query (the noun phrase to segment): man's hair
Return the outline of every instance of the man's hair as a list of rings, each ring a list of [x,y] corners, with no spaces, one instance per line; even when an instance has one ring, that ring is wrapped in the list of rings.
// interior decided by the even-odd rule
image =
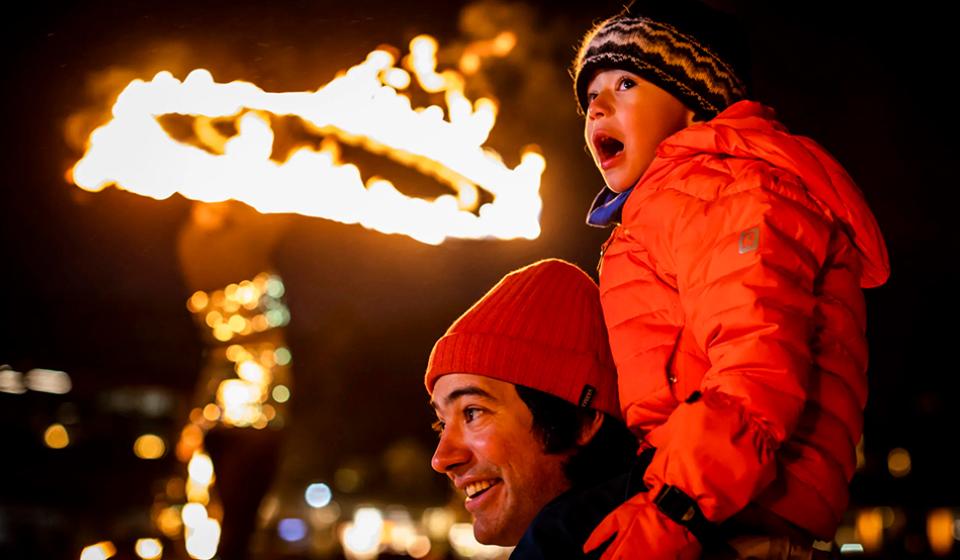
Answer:
[[[545,453],[552,454],[575,451],[563,466],[564,474],[573,487],[590,486],[610,479],[628,470],[635,459],[638,443],[636,438],[621,421],[608,414],[591,409],[580,407],[553,395],[521,385],[515,385],[518,395],[530,410],[533,417],[533,430],[542,442]],[[577,440],[582,431],[590,424],[597,413],[603,414],[604,418],[600,429],[588,443],[581,446]]]

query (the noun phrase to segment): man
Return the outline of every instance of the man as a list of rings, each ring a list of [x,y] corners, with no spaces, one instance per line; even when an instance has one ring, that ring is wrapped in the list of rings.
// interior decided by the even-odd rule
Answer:
[[[635,461],[636,441],[620,420],[616,380],[602,318],[598,287],[583,271],[561,260],[544,260],[507,275],[452,325],[434,347],[428,364],[425,383],[438,417],[436,425],[440,439],[432,461],[433,468],[449,477],[455,486],[466,494],[465,508],[473,515],[475,536],[480,543],[515,546],[523,539],[513,558],[576,557],[594,526],[616,506],[608,500],[583,499],[584,490],[627,472]]]

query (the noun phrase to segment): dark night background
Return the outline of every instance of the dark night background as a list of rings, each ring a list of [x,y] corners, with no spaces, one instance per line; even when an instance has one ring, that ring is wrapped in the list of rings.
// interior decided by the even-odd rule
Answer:
[[[449,241],[435,248],[406,238],[302,216],[270,216],[233,224],[240,231],[277,237],[268,257],[285,282],[292,319],[285,335],[293,356],[293,397],[274,489],[282,502],[312,480],[326,480],[343,464],[367,465],[366,497],[424,506],[447,501],[446,485],[427,465],[434,440],[421,375],[432,344],[451,321],[505,273],[541,257],[563,257],[593,271],[605,233],[582,225],[585,210],[602,181],[585,152],[567,70],[577,39],[595,19],[616,12],[618,1],[565,6],[545,1],[511,4],[450,2],[110,2],[34,5],[24,15],[7,19],[4,37],[4,180],[0,192],[0,362],[22,372],[42,367],[69,372],[74,389],[66,396],[0,394],[0,550],[15,555],[36,546],[48,558],[78,558],[81,546],[111,537],[123,518],[146,516],[157,481],[178,467],[173,458],[145,464],[130,453],[132,438],[149,424],[174,438],[190,407],[204,348],[185,302],[192,292],[178,260],[177,239],[194,203],[177,196],[161,202],[114,189],[91,195],[66,182],[63,174],[79,159],[84,121],[70,115],[102,113],[118,90],[111,79],[146,78],[165,68],[181,79],[192,68],[207,67],[219,83],[242,78],[270,91],[313,90],[384,42],[405,51],[409,39],[422,32],[435,36],[444,50],[507,28],[519,34],[514,53],[485,65],[479,88],[501,101],[499,119],[488,143],[513,167],[523,145],[538,144],[548,163],[541,186],[543,235],[535,241]],[[853,482],[853,506],[896,506],[906,511],[907,525],[891,555],[925,554],[924,513],[934,507],[960,508],[960,487],[953,455],[958,426],[956,365],[953,355],[957,236],[947,219],[951,191],[959,186],[951,165],[957,148],[950,122],[956,93],[946,85],[955,63],[947,16],[920,3],[887,7],[867,2],[840,11],[831,3],[730,3],[744,19],[752,49],[753,97],[774,107],[788,128],[824,144],[859,182],[887,239],[893,275],[885,286],[867,292],[871,362],[865,434],[866,465]],[[151,387],[174,394],[180,407],[167,421],[104,408],[105,395]],[[413,484],[398,489],[383,463],[384,451],[398,445],[424,460]],[[42,430],[65,412],[75,415],[79,440],[61,452],[42,446]],[[895,479],[887,472],[887,452],[901,446],[913,457],[910,476]],[[209,266],[229,272],[243,256],[227,254]],[[426,179],[408,174],[414,190],[436,188]],[[372,167],[391,165],[367,156]]]

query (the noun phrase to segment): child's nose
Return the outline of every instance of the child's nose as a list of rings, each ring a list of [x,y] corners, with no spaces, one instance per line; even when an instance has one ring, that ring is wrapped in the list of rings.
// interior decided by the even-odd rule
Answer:
[[[588,107],[588,116],[592,119],[600,117],[609,116],[612,112],[612,106],[610,103],[610,96],[608,92],[601,91],[590,103]]]

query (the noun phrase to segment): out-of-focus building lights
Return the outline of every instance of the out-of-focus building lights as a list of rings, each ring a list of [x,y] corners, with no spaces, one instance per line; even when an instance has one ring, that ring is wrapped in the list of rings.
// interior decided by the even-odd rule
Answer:
[[[112,542],[104,541],[99,543],[86,547],[81,551],[80,560],[105,560],[112,557],[116,554],[116,547]]]
[[[323,483],[313,483],[308,486],[305,493],[305,500],[312,508],[321,508],[327,506],[330,502],[332,498],[332,492],[328,485]]]
[[[436,507],[424,509],[421,519],[422,525],[425,527],[430,538],[436,541],[446,540],[450,529],[455,521],[455,517],[453,513],[445,508]]]
[[[238,376],[242,379],[249,382],[264,385],[270,383],[270,376],[268,371],[263,367],[257,363],[251,360],[246,360],[237,364],[236,369]]]
[[[856,520],[856,539],[862,545],[864,550],[871,553],[880,551],[882,549],[884,524],[883,513],[879,508],[861,510],[857,515]]]
[[[279,384],[272,389],[272,396],[275,402],[280,403],[284,403],[288,401],[290,397],[290,391],[285,385]]]
[[[382,514],[378,509],[370,507],[361,507],[356,510],[353,521],[344,524],[341,536],[341,542],[345,551],[349,556],[358,560],[377,557],[382,542],[384,523]]]
[[[861,544],[855,543],[848,543],[840,546],[840,551],[842,555],[861,554],[864,552],[864,548]]]
[[[0,392],[12,394],[22,394],[26,392],[26,389],[23,384],[23,377],[20,372],[9,369],[9,366],[4,365],[0,367]]]
[[[260,385],[239,379],[226,379],[220,383],[217,393],[217,401],[223,410],[222,417],[225,423],[241,427],[248,426],[254,423],[260,416],[260,404],[264,389]]]
[[[283,540],[287,542],[297,542],[302,540],[306,537],[307,531],[307,526],[303,519],[296,518],[284,518],[279,521],[277,527],[278,536]]]
[[[288,365],[292,359],[292,354],[286,347],[281,347],[276,349],[274,353],[277,365],[284,366]]]
[[[47,428],[44,433],[44,441],[47,446],[52,449],[62,449],[68,446],[70,441],[68,433],[66,429],[62,424],[54,423]]]
[[[144,560],[159,560],[162,556],[163,548],[161,543],[158,539],[152,538],[145,538],[141,539],[138,539],[135,544],[135,551],[138,556]]]
[[[429,554],[431,549],[431,543],[429,538],[424,535],[418,535],[407,545],[406,553],[410,556],[417,559],[423,558]]]
[[[221,528],[217,520],[207,518],[194,528],[188,527],[185,542],[187,552],[190,557],[199,560],[210,560],[215,556],[219,543]]]
[[[483,560],[488,559],[505,558],[509,555],[511,548],[489,545],[483,545],[476,540],[472,524],[466,523],[457,523],[451,526],[448,536],[449,541],[454,550],[457,555],[463,558],[474,558]]]
[[[185,485],[185,491],[187,499],[190,502],[206,505],[209,503],[209,485],[200,483],[191,478],[188,479]]]
[[[178,507],[174,506],[170,506],[161,510],[157,518],[157,526],[163,534],[169,538],[173,539],[178,537],[183,526],[180,512]]]
[[[208,519],[208,515],[206,507],[204,505],[197,503],[188,503],[183,506],[181,512],[181,518],[184,525],[189,528],[198,527],[204,520]]]
[[[43,369],[33,369],[26,374],[25,379],[25,384],[28,389],[33,391],[50,393],[55,394],[66,394],[71,390],[72,384],[69,375],[62,371]]]
[[[188,465],[188,472],[191,479],[201,484],[208,485],[212,483],[214,472],[213,463],[209,456],[200,452],[195,452]]]
[[[336,470],[334,476],[334,482],[338,490],[348,493],[352,493],[359,489],[361,482],[361,477],[359,472],[355,469],[347,467],[343,467]]]
[[[164,440],[158,436],[153,434],[143,434],[135,440],[133,448],[135,455],[139,458],[147,460],[159,459],[166,453],[166,446]]]
[[[209,403],[203,407],[202,412],[204,419],[205,419],[211,422],[215,422],[220,419],[221,415],[221,410],[215,403]]]
[[[952,511],[945,508],[940,508],[930,511],[927,517],[927,536],[930,547],[934,554],[938,556],[946,556],[950,554],[954,545],[954,535],[955,519]]]
[[[194,313],[201,311],[206,308],[209,302],[209,298],[205,291],[197,291],[188,299],[188,309]]]
[[[912,467],[911,457],[908,451],[902,448],[895,448],[889,452],[887,461],[890,474],[895,477],[899,478],[907,476],[910,472]]]

